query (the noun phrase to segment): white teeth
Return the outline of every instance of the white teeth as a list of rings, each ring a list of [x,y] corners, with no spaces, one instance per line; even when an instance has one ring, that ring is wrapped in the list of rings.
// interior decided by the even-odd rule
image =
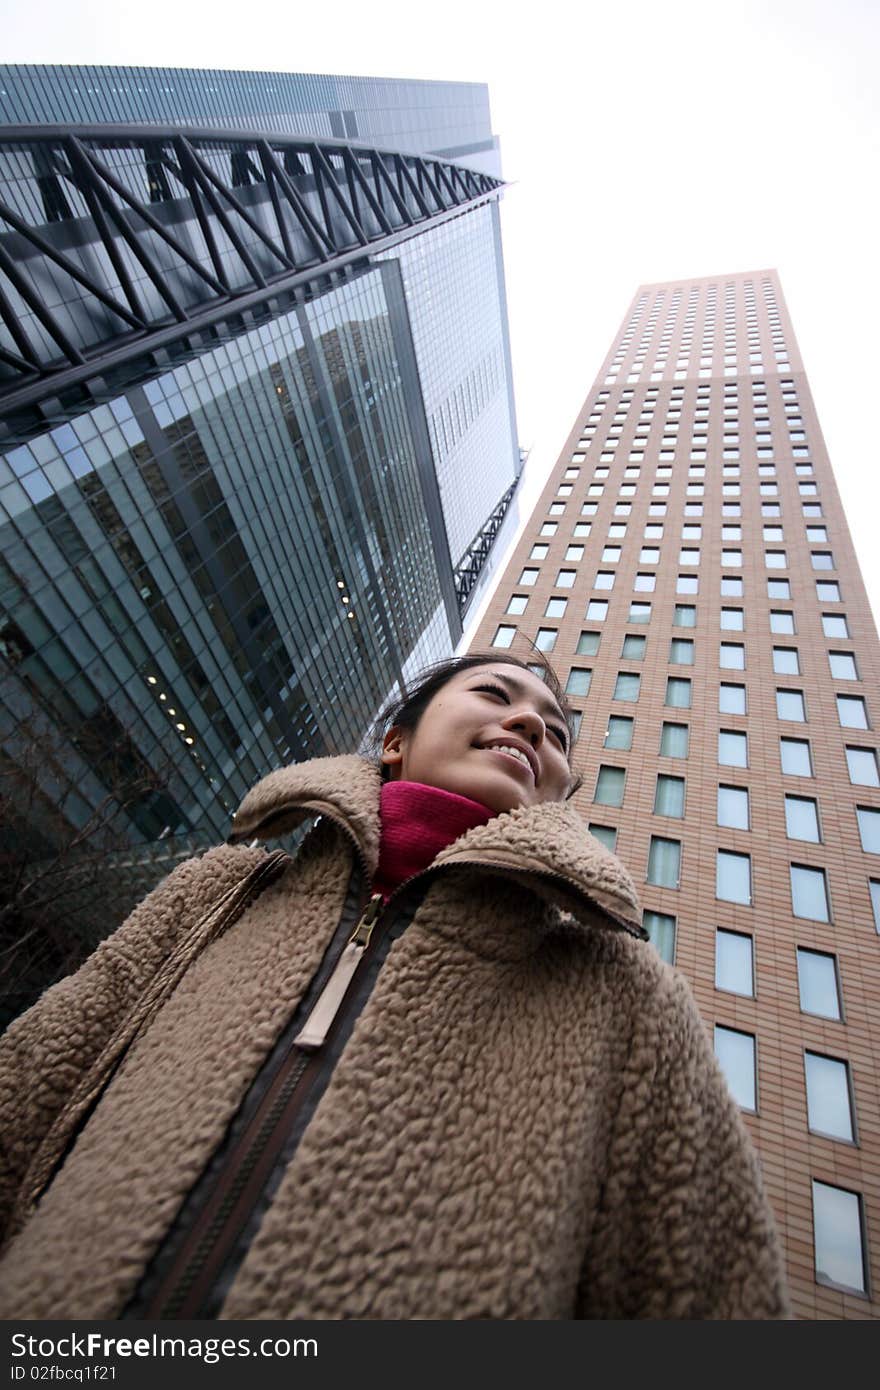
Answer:
[[[491,745],[495,750],[504,752],[519,759],[531,772],[532,768],[528,758],[523,751],[518,748],[506,745]]]

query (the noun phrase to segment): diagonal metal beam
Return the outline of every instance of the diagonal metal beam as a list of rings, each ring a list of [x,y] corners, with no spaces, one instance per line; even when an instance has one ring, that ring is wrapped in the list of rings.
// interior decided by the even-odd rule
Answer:
[[[346,151],[344,157],[349,168],[350,176],[358,183],[370,208],[385,233],[391,233],[392,228],[379,201],[373,192],[356,156],[350,151]]]
[[[200,159],[190,142],[183,137],[178,137],[185,146],[207,196],[210,184],[232,208],[285,269],[289,269],[291,264],[264,230],[231,190],[222,184],[205,160]],[[224,228],[232,241],[232,226],[218,199],[214,199],[218,219],[222,215]]]
[[[291,266],[295,266],[296,262],[286,220],[284,216],[278,192],[278,186],[271,160],[267,159],[268,146],[262,141],[258,148],[263,172],[264,181],[269,190],[279,236],[281,237],[287,259]]]
[[[131,313],[128,318],[133,327],[146,327],[147,316],[96,194],[88,163],[84,159],[81,147],[76,138],[71,136],[66,140],[66,151],[75,183],[85,200],[127,300]]]
[[[373,155],[374,168],[381,174],[382,179],[402,217],[409,226],[414,225],[414,219],[404,199],[395,184],[381,154],[376,150]]]
[[[301,227],[309,239],[316,252],[316,256],[320,259],[326,255],[327,251],[333,252],[337,249],[332,239],[314,216],[290,181],[290,177],[280,165],[267,141],[263,140],[260,145],[265,151],[265,156]]]
[[[71,363],[78,364],[85,362],[84,355],[74,344],[61,327],[56,317],[46,306],[24,276],[21,275],[5,248],[0,244],[0,268],[6,275],[18,293],[47,332]]]
[[[97,157],[93,152],[83,147],[85,156],[99,178],[130,208],[140,216],[151,230],[162,240],[202,279],[218,293],[223,293],[223,288],[205,268],[162,224],[145,205],[127,190],[124,186]]]
[[[175,146],[182,169],[187,168],[200,193],[208,203],[222,228],[254,282],[259,286],[265,285],[266,281],[234,227],[209,181],[205,176],[206,170],[197,158],[184,137],[178,137]]]
[[[329,188],[359,241],[364,245],[368,244],[369,239],[362,226],[349,207],[339,187],[330,164],[319,145],[315,144],[313,148],[315,157]]]

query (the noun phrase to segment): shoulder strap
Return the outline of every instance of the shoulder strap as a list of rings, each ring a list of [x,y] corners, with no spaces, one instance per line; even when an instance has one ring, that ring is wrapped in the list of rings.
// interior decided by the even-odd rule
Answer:
[[[64,1159],[78,1133],[115,1075],[132,1045],[153,1020],[200,952],[223,933],[240,914],[246,905],[277,877],[290,860],[286,852],[278,850],[266,855],[241,881],[228,889],[197,924],[176,945],[164,960],[134,1006],[77,1085],[40,1144],[23,1179],[11,1219],[10,1235],[20,1229],[30,1215]]]

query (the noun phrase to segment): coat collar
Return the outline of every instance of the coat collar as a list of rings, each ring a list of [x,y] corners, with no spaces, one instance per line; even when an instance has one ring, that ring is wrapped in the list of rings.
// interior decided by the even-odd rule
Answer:
[[[505,875],[582,920],[616,926],[642,937],[641,913],[632,879],[620,861],[587,832],[578,811],[569,803],[547,803],[498,815],[484,825],[475,827],[441,851],[431,868],[455,866]],[[377,869],[380,831],[379,804],[381,777],[376,765],[354,755],[315,759],[280,769],[268,775],[247,794],[234,818],[233,843],[287,834],[310,816],[324,815],[335,822],[351,839],[371,882]]]

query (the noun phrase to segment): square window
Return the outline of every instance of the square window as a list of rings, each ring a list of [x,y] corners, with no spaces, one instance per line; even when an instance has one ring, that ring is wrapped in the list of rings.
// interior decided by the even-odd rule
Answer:
[[[639,592],[654,592],[656,585],[656,575],[652,573],[646,573],[638,572],[635,577],[633,587],[634,591]]]
[[[740,670],[745,669],[745,648],[743,644],[738,643],[720,642],[719,661],[720,666],[725,669],[735,669]]]
[[[660,552],[659,548],[655,547],[643,546],[640,550],[639,559],[639,563],[656,564],[659,562]]]
[[[556,535],[558,530],[558,523],[552,522],[544,522],[540,531],[540,535],[544,537],[552,537]]]
[[[850,653],[828,652],[831,675],[836,679],[847,680],[858,680],[859,678],[854,656]]]
[[[662,723],[659,755],[684,759],[688,758],[689,740],[689,726],[665,721]]]
[[[651,835],[648,862],[647,881],[654,885],[677,889],[680,879],[681,843],[677,840]]]
[[[750,935],[718,928],[716,932],[715,985],[716,989],[751,997],[754,993],[754,976],[753,939]]]
[[[727,567],[742,567],[742,551],[738,549],[722,549],[722,566]]]
[[[613,827],[590,823],[588,827],[589,832],[609,850],[613,853],[616,847],[617,834],[617,830]]]
[[[609,590],[613,588],[615,579],[615,571],[600,571],[596,575],[593,585],[594,590]]]
[[[682,818],[684,814],[685,782],[684,778],[663,774],[658,774],[655,791],[653,814],[676,818]]]
[[[806,528],[807,541],[811,543],[827,543],[828,539],[827,530],[824,525],[818,526],[809,525]]]
[[[585,616],[588,620],[603,621],[607,615],[608,607],[608,602],[605,600],[591,600],[587,606]]]
[[[765,560],[766,568],[771,569],[787,568],[787,555],[785,551],[765,551]]]
[[[568,546],[565,552],[564,560],[578,562],[583,558],[584,548],[582,545],[573,545]],[[571,576],[567,586],[570,587],[574,582],[574,571],[560,571],[560,575],[564,573]]]
[[[742,541],[742,527],[739,525],[722,525],[722,542]]]
[[[779,503],[765,502],[761,504],[761,511],[762,517],[769,518],[778,518],[781,514],[781,509]]]
[[[865,729],[869,728],[866,702],[862,697],[854,696],[837,695],[836,698],[839,720],[841,727]]]
[[[670,642],[669,659],[670,664],[679,664],[694,665],[694,642],[690,639],[673,638]]]
[[[837,638],[849,638],[850,634],[846,616],[822,613],[822,625],[823,633],[826,637]]]
[[[588,631],[581,631],[576,648],[577,655],[594,655],[598,652],[601,640],[601,636],[598,632]]]
[[[545,610],[544,616],[554,618],[560,618],[564,616],[567,605],[567,599],[552,597],[548,601]]]
[[[557,635],[557,630],[552,628],[542,628],[538,628],[535,641],[535,645],[538,650],[544,652],[549,652],[553,650],[555,646]]]
[[[520,615],[525,612],[528,601],[528,597],[524,595],[513,595],[508,604],[506,611],[507,614]]]
[[[880,775],[878,775],[878,762],[876,750],[869,748],[865,748],[846,745],[846,757],[850,780],[852,784],[876,787],[880,786]]]
[[[572,533],[574,537],[583,538],[589,537],[591,533],[591,523],[585,522],[576,522],[573,528]],[[565,558],[575,558],[568,555]]]
[[[555,586],[561,588],[573,588],[576,576],[576,571],[564,569],[560,569],[558,573]]]
[[[674,610],[673,621],[673,625],[683,627],[688,627],[692,628],[696,626],[696,608],[694,605],[682,604],[676,604]]]
[[[632,624],[641,623],[649,623],[651,615],[651,604],[647,602],[631,602],[629,606],[628,618],[628,622]]]
[[[806,722],[806,717],[804,697],[801,691],[782,689],[776,689],[776,699],[777,715],[779,719],[794,722]]]
[[[819,825],[817,803],[814,799],[786,794],[784,798],[786,830],[789,838],[804,840],[817,843],[821,840]]]
[[[602,552],[601,559],[603,563],[618,564],[621,553],[621,547],[617,546],[605,546]]]
[[[802,865],[790,864],[790,877],[793,914],[797,917],[823,922],[830,922],[830,914],[825,873],[823,869]]]
[[[813,772],[811,758],[810,745],[807,740],[784,738],[780,738],[780,746],[781,768],[783,773],[787,775],[806,777],[813,777]]]
[[[643,915],[643,925],[648,935],[649,940],[664,961],[670,965],[674,964],[676,920],[674,916],[646,910]]]
[[[746,714],[746,689],[744,685],[722,682],[719,687],[719,712],[725,713]]]
[[[584,516],[591,517],[595,516],[598,509],[598,503],[588,501],[583,503],[581,510],[581,515]]]
[[[798,947],[797,952],[800,1010],[833,1020],[841,1020],[841,1004],[837,961],[834,955]]]
[[[534,586],[537,580],[539,573],[538,568],[524,568],[519,578],[519,585]]]
[[[719,826],[746,830],[750,829],[749,812],[749,794],[748,789],[719,783],[717,794],[717,806],[716,819]]]
[[[621,672],[617,675],[614,693],[612,698],[618,701],[635,702],[639,699],[640,675],[631,673]]]
[[[748,905],[751,905],[751,872],[750,855],[719,849],[716,856],[716,897],[721,900]]]
[[[768,597],[778,599],[790,599],[791,595],[790,590],[790,582],[787,580],[768,580],[767,585]]]
[[[698,576],[694,575],[678,575],[676,586],[676,592],[680,594],[696,594],[698,591]]]
[[[623,803],[626,773],[624,768],[603,765],[599,768],[594,797],[594,802],[619,808]]]
[[[531,550],[529,559],[544,560],[549,552],[549,546],[545,544],[536,543]],[[537,570],[533,572],[537,575]]]
[[[834,1138],[853,1142],[854,1134],[849,1068],[845,1061],[809,1051],[804,1051],[807,1100],[808,1127],[812,1131]]]
[[[692,684],[691,679],[669,677],[667,681],[665,703],[667,707],[678,708],[691,708]]]
[[[559,502],[552,502],[548,508],[548,515],[553,516],[558,516],[563,514],[565,509],[565,503]],[[596,489],[592,487],[588,490],[592,496],[597,491],[600,495],[602,491],[601,486]],[[546,534],[543,530],[541,534]]]
[[[720,730],[718,736],[718,763],[725,766],[748,767],[747,737],[747,733],[731,730]]]
[[[795,630],[794,616],[792,612],[781,610],[771,610],[770,615],[770,629],[772,633],[781,634],[794,634]]]
[[[839,581],[816,581],[816,590],[818,599],[823,602],[842,602]]]
[[[863,851],[870,853],[880,853],[880,809],[868,807],[857,807],[856,811],[861,843]]]
[[[740,631],[744,629],[744,609],[733,607],[722,607],[720,618],[720,625],[723,630],[735,630]]]
[[[763,526],[763,538],[765,542],[778,542],[783,540],[783,530],[782,526],[768,525]]]
[[[646,637],[641,635],[630,635],[624,637],[621,656],[628,659],[639,660],[644,657],[646,645]]]
[[[744,593],[744,585],[742,577],[722,577],[720,590],[722,597],[742,597]]]
[[[634,722],[632,718],[621,716],[609,716],[603,747],[627,751],[631,748],[632,744]]]
[[[817,552],[811,552],[811,559],[813,570],[832,570],[836,568],[833,557],[831,552]]]
[[[756,1108],[755,1041],[753,1035],[716,1024],[714,1030],[714,1051],[733,1098],[742,1109],[753,1112]]]
[[[773,664],[773,669],[776,674],[800,674],[799,657],[798,650],[794,648],[774,646],[772,654]]]
[[[492,642],[492,646],[498,648],[509,648],[518,629],[513,625],[499,625]]]
[[[663,534],[663,525],[659,524],[647,523],[644,529],[644,537],[646,540],[655,539],[661,539]]]
[[[859,1194],[818,1181],[814,1179],[812,1183],[816,1281],[820,1283],[867,1293],[866,1267],[863,1236],[864,1226],[861,1198]]]
[[[571,668],[565,689],[569,695],[584,697],[589,693],[592,676],[592,670],[585,668],[576,668]]]

